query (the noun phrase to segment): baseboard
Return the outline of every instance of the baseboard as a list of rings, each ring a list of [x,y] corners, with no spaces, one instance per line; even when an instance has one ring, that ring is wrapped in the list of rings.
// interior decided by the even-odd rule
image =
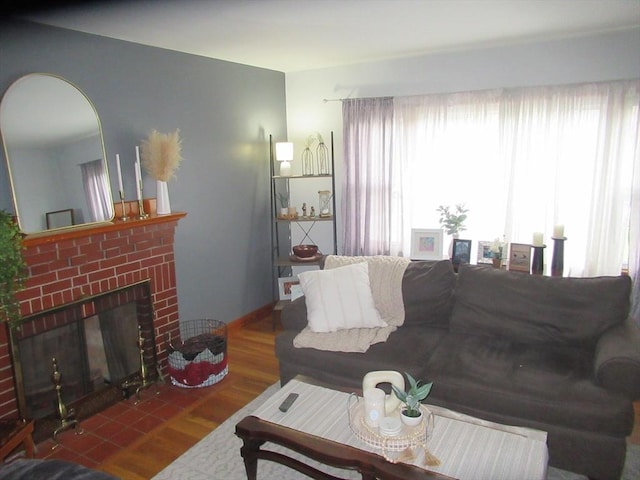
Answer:
[[[271,316],[275,303],[269,303],[257,309],[227,323],[228,334],[243,328],[249,324],[259,321]]]

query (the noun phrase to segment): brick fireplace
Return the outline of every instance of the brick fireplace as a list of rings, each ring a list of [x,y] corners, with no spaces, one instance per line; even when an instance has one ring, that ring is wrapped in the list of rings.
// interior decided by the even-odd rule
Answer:
[[[22,316],[30,316],[76,302],[86,297],[93,297],[148,280],[151,292],[151,301],[154,313],[153,330],[156,341],[156,356],[162,371],[166,373],[166,354],[164,338],[169,334],[175,337],[179,332],[179,321],[174,256],[174,236],[178,221],[187,214],[174,213],[169,215],[152,215],[146,219],[95,225],[83,228],[64,230],[49,235],[32,235],[25,238],[25,257],[29,272],[26,288],[19,295]],[[19,416],[9,335],[5,324],[0,329],[0,418]]]

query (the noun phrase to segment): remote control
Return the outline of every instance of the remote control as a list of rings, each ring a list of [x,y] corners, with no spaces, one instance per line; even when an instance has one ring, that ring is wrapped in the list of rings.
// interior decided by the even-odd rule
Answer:
[[[278,409],[283,412],[287,412],[290,407],[297,398],[298,398],[299,394],[295,393],[292,393],[288,395],[288,396],[281,404]]]

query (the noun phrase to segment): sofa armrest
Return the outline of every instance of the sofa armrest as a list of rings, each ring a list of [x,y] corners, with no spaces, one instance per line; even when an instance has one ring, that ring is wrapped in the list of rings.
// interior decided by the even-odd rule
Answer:
[[[640,329],[628,319],[624,324],[611,328],[602,335],[598,341],[595,352],[595,378],[601,386],[624,394],[634,401],[640,399]]]
[[[284,306],[281,313],[281,322],[285,330],[301,331],[306,327],[308,323],[305,297],[303,296]]]

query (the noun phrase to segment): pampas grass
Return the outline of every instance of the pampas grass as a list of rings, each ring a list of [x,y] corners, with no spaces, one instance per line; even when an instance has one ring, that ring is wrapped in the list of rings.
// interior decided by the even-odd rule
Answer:
[[[150,133],[148,139],[143,141],[141,145],[141,160],[145,169],[154,179],[165,182],[172,178],[182,159],[181,152],[181,141],[179,137],[179,129],[176,129],[174,133],[162,134],[155,130]]]

